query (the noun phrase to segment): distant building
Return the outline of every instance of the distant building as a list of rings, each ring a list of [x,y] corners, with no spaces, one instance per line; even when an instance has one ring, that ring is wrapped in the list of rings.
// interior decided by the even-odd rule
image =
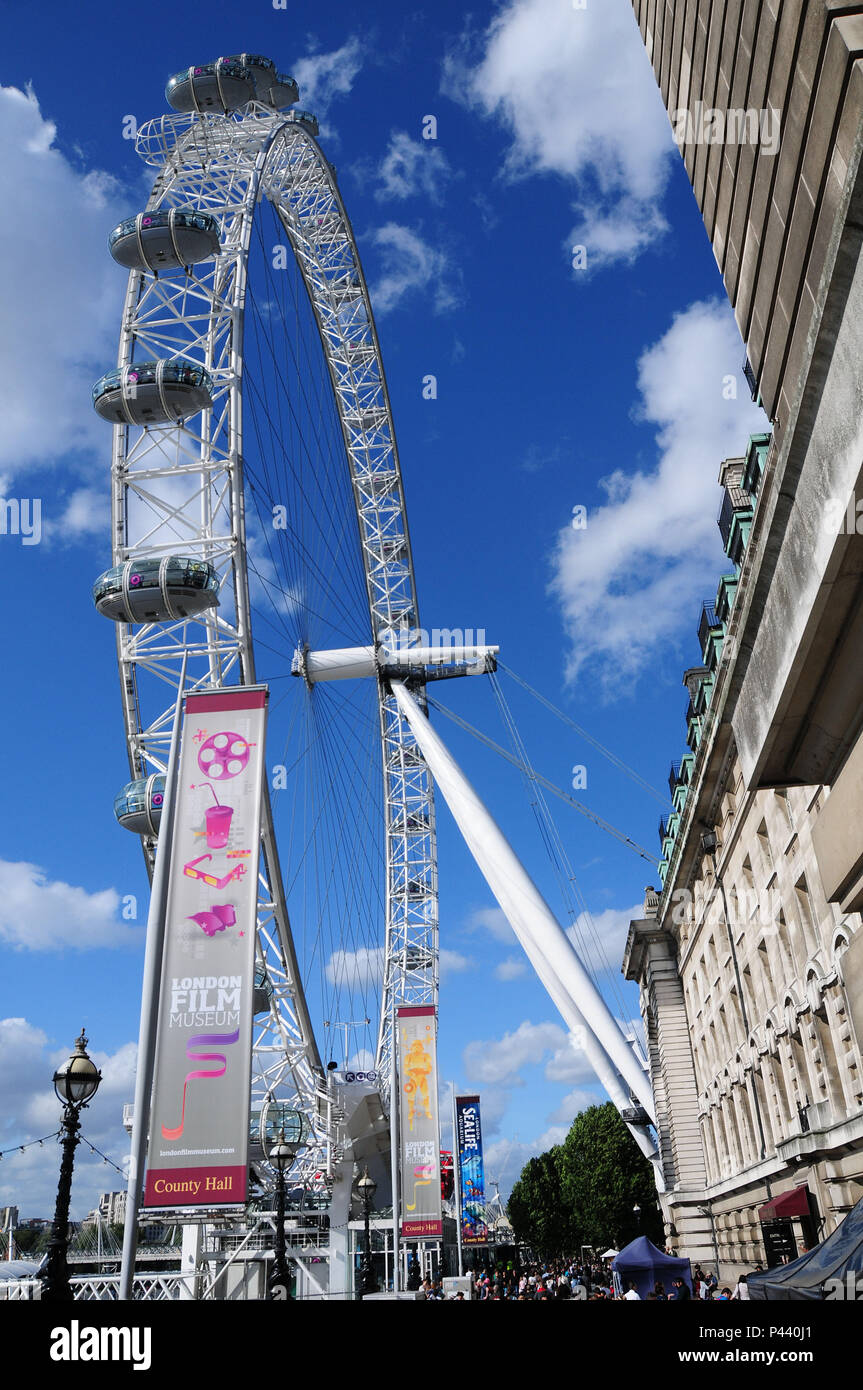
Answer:
[[[123,1225],[125,1221],[127,1190],[100,1194],[97,1211],[105,1223],[111,1225]]]

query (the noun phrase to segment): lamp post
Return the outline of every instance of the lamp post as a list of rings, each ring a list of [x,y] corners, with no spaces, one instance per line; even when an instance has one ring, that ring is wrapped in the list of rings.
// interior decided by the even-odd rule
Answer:
[[[268,1296],[270,1300],[283,1301],[289,1297],[290,1273],[287,1263],[284,1230],[285,1208],[285,1177],[296,1156],[299,1145],[286,1139],[283,1126],[275,1142],[271,1145],[267,1157],[277,1170],[276,1195],[276,1223],[273,1267],[268,1284]]]
[[[641,1233],[641,1207],[637,1202],[633,1207],[633,1214],[635,1218],[636,1228],[639,1234]]]
[[[101,1080],[101,1074],[86,1052],[87,1039],[83,1029],[75,1044],[75,1052],[56,1071],[53,1078],[55,1092],[64,1107],[62,1125],[62,1155],[56,1204],[43,1279],[42,1301],[72,1301],[67,1262],[69,1211],[75,1148],[79,1141],[79,1113],[95,1095]]]
[[[359,1270],[360,1276],[360,1297],[375,1292],[376,1288],[372,1267],[370,1229],[370,1218],[371,1206],[377,1187],[366,1166],[362,1175],[356,1183],[357,1192],[363,1204],[364,1224],[364,1248]]]

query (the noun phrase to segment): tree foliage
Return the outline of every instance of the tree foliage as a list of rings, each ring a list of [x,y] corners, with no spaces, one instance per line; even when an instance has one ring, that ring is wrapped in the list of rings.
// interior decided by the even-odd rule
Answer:
[[[652,1166],[641,1153],[613,1104],[594,1105],[576,1116],[564,1143],[527,1162],[512,1191],[508,1205],[509,1218],[518,1241],[528,1244],[542,1257],[576,1253],[584,1243],[600,1251],[613,1244],[619,1249],[641,1233],[662,1245],[662,1219],[658,1210]]]

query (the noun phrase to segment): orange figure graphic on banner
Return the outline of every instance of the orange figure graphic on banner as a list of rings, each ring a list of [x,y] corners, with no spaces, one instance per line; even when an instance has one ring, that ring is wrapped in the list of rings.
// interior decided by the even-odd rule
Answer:
[[[432,1119],[428,1086],[428,1079],[433,1069],[433,1061],[421,1040],[417,1039],[412,1044],[404,1059],[404,1070],[408,1076],[404,1086],[404,1092],[408,1097],[408,1108],[409,1130],[413,1129],[417,1097],[418,1092],[426,1119]]]

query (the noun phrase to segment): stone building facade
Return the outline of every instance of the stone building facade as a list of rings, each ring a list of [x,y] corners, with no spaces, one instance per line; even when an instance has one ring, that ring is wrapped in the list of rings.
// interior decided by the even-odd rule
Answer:
[[[671,773],[672,812],[661,822],[661,882],[630,929],[623,970],[640,985],[668,1192],[662,1201],[670,1243],[730,1276],[760,1260],[776,1263],[830,1232],[863,1193],[863,929],[863,402],[863,5],[809,0],[632,0],[635,12],[746,348],[745,375],[770,420],[770,433],[751,440],[743,456],[722,464],[720,528],[731,567],[697,626],[701,663],[687,671],[686,753]]]

